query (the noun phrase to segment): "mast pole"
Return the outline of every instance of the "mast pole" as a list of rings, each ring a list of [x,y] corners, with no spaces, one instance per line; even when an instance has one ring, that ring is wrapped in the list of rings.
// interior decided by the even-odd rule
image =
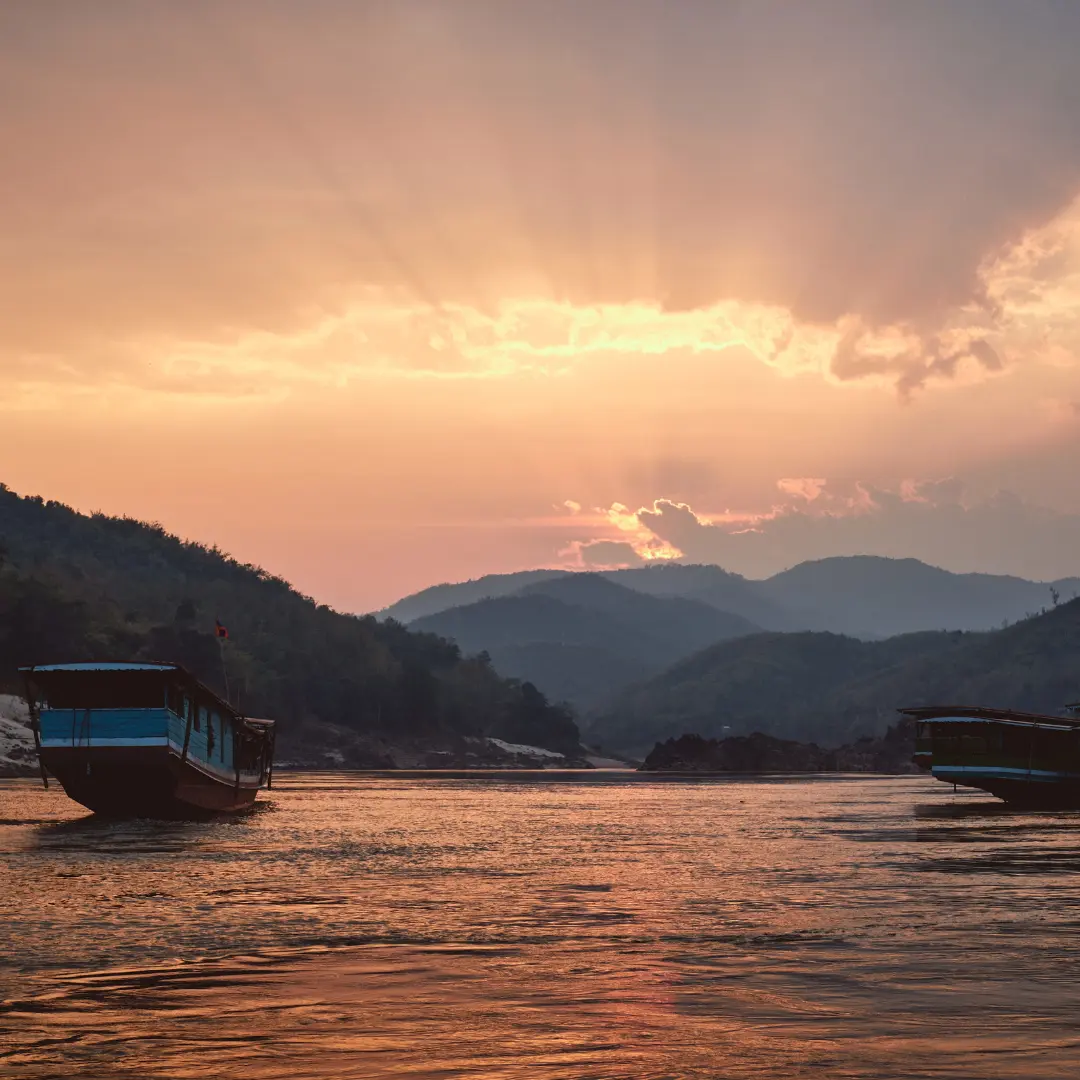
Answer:
[[[226,701],[231,707],[231,702],[226,662],[225,657],[224,637],[219,634],[217,638],[224,682],[225,694]]]

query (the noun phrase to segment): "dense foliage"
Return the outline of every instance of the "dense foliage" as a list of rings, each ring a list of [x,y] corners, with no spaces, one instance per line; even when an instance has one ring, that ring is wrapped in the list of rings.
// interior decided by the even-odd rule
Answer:
[[[658,740],[693,732],[716,738],[758,732],[833,746],[859,737],[880,735],[895,720],[898,707],[928,704],[962,704],[1012,708],[1057,714],[1065,704],[1080,697],[1080,599],[994,632],[926,632],[870,642],[828,633],[761,634],[719,644],[677,664],[655,678],[628,690],[590,726],[588,737],[609,749],[644,753]]]
[[[463,657],[457,646],[433,634],[412,632],[396,622],[341,614],[298,593],[288,583],[255,566],[240,563],[216,549],[182,541],[158,526],[100,515],[84,516],[61,504],[18,496],[0,485],[0,688],[14,689],[20,664],[99,659],[156,659],[180,662],[221,693],[224,667],[213,627],[217,618],[229,629],[224,661],[233,696],[249,714],[279,719],[287,740],[327,725],[417,739],[436,734],[489,735],[571,753],[579,745],[576,724],[568,709],[550,704],[533,686],[499,678],[486,657]]]

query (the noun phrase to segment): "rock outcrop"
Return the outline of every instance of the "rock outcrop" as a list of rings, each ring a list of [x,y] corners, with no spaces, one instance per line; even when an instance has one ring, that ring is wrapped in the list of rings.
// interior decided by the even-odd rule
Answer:
[[[32,733],[30,729],[28,709],[23,699],[14,695],[0,694],[0,777],[32,776],[38,773],[37,757]]]
[[[867,738],[833,749],[823,748],[815,744],[777,738],[759,733],[722,739],[708,739],[695,734],[689,734],[657,743],[639,769],[651,772],[783,773],[799,772],[913,773],[919,771],[911,761],[914,748],[914,733],[910,721],[902,721],[877,738]]]

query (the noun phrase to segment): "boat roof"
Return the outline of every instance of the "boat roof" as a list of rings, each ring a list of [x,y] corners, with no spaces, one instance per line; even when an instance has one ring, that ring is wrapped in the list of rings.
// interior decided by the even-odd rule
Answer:
[[[35,665],[19,668],[20,673],[31,680],[38,675],[116,675],[126,673],[174,673],[177,678],[198,689],[201,693],[214,700],[218,706],[235,717],[245,719],[239,710],[200,680],[180,664],[164,662],[90,662]],[[274,722],[255,720],[255,724],[265,726]]]
[[[109,672],[132,671],[159,671],[180,670],[178,665],[158,662],[85,662],[79,663],[35,665],[19,668],[20,672],[29,674],[44,672]]]
[[[942,706],[923,706],[902,708],[898,710],[901,714],[913,717],[918,720],[951,719],[997,721],[1006,723],[1035,725],[1042,724],[1052,724],[1071,728],[1080,726],[1080,718],[1046,714],[1033,713],[1009,709],[996,709],[978,706],[960,705],[946,705]]]

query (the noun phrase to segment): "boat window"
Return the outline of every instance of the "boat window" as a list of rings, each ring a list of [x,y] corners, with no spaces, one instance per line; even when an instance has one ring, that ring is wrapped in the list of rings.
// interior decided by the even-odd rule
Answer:
[[[206,709],[202,706],[198,706],[195,711],[194,722],[194,730],[201,733],[206,717]]]
[[[219,737],[217,740],[220,760],[224,760],[225,746],[225,739],[224,718],[217,711],[210,713],[208,724],[209,723],[211,731],[215,731]],[[208,749],[208,754],[212,752],[212,743]]]
[[[41,686],[42,696],[47,698],[53,709],[161,709],[165,700],[165,689],[161,673],[88,671],[38,673],[34,679]]]

